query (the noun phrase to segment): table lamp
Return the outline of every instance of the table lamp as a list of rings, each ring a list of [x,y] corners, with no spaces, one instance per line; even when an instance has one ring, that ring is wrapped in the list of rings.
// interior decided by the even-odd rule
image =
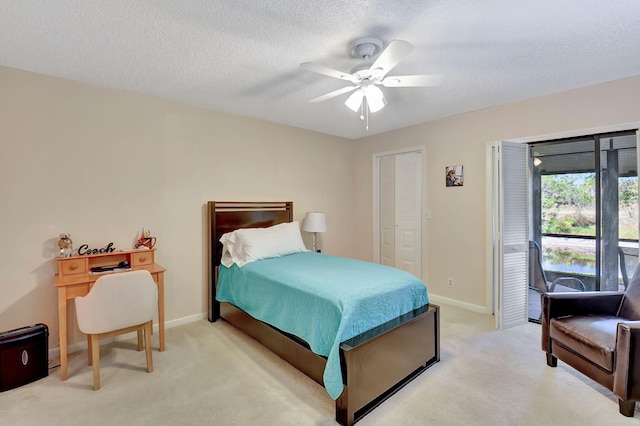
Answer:
[[[317,253],[317,232],[327,232],[325,213],[321,212],[307,212],[303,221],[302,230],[308,232],[313,232],[313,251]]]

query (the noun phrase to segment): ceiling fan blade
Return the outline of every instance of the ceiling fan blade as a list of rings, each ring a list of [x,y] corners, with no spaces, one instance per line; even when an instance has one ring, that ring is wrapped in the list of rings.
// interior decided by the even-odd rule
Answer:
[[[380,78],[384,77],[392,69],[413,50],[414,46],[407,41],[401,40],[392,40],[383,52],[379,55],[370,68],[374,74]]]
[[[347,73],[327,67],[312,63],[308,62],[300,64],[300,68],[309,71],[336,78],[348,81],[355,83],[354,76],[348,73]]]
[[[443,77],[439,75],[408,75],[404,76],[389,76],[382,80],[382,85],[386,87],[431,87],[438,86],[443,81]]]
[[[310,100],[311,103],[314,103],[321,102],[328,99],[338,96],[342,94],[350,92],[358,88],[358,86],[348,86],[328,93]]]

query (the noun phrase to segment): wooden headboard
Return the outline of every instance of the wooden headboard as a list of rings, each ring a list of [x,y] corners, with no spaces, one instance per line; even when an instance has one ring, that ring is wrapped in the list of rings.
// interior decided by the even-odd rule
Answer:
[[[223,234],[239,229],[246,228],[267,227],[293,221],[293,202],[229,202],[209,201],[207,207],[208,227],[207,231],[208,241],[208,271],[209,293],[209,321],[214,322],[219,316],[219,303],[215,300],[216,268],[220,263],[222,252],[222,245],[219,241]]]

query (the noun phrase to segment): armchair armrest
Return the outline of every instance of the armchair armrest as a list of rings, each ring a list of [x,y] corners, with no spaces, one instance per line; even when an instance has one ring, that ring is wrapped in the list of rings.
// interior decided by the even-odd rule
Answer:
[[[614,376],[613,391],[616,396],[623,400],[640,400],[640,366],[636,360],[640,358],[640,321],[626,321],[618,323],[616,342],[616,363]]]

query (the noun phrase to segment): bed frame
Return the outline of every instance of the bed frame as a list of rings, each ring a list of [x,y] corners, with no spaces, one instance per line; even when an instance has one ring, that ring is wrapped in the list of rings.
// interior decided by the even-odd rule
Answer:
[[[352,425],[426,369],[440,360],[439,323],[439,306],[428,304],[340,344],[340,356],[344,387],[342,394],[336,401],[335,418],[342,425]],[[257,227],[266,227],[293,220],[293,202],[222,202],[208,201],[209,293],[209,321],[213,322],[222,318],[242,330],[321,385],[326,358],[312,352],[307,343],[300,339],[255,319],[243,311],[228,303],[221,303],[215,300],[217,272],[221,257],[222,245],[219,240],[223,234],[240,228]]]

